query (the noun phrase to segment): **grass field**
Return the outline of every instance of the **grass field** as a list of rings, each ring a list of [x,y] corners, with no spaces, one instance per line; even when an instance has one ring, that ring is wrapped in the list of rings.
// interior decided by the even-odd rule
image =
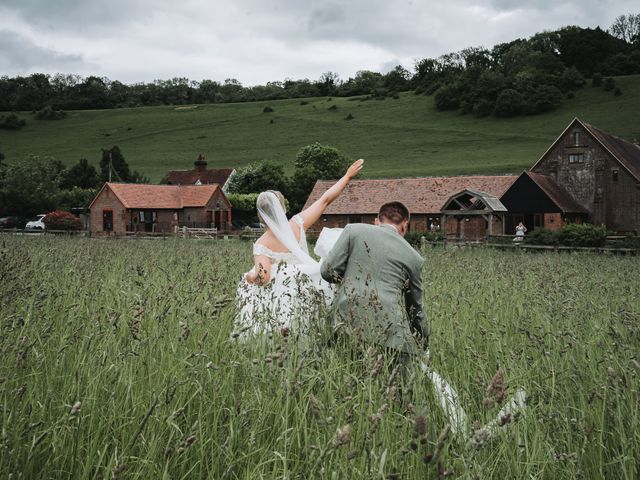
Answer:
[[[199,152],[205,153],[210,167],[242,166],[251,161],[265,159],[282,164],[290,171],[296,152],[303,146],[317,141],[335,146],[350,156],[368,159],[365,175],[369,177],[385,177],[519,172],[533,165],[574,116],[628,139],[640,138],[638,115],[640,108],[640,75],[616,79],[624,94],[618,97],[599,88],[586,87],[579,91],[558,110],[549,114],[511,119],[482,118],[435,110],[432,98],[406,93],[397,100],[369,101],[335,98],[308,99],[305,106],[298,100],[185,107],[162,107],[70,112],[66,119],[55,121],[38,121],[29,113],[22,114],[29,124],[20,131],[0,130],[0,149],[10,162],[29,154],[52,155],[67,164],[75,163],[83,156],[97,165],[101,149],[119,145],[130,165],[157,181],[170,169],[191,168]],[[274,113],[261,113],[266,104],[274,109]],[[353,114],[354,120],[344,120],[348,114]],[[337,104],[337,111],[327,110]]]
[[[424,280],[427,315],[431,324],[432,366],[454,385],[472,422],[484,423],[495,416],[500,406],[484,404],[485,390],[499,367],[503,368],[507,398],[521,387],[527,391],[527,409],[487,441],[477,437],[473,446],[447,432],[447,422],[427,381],[413,370],[406,381],[413,386],[413,397],[398,400],[396,380],[378,364],[377,353],[353,342],[328,348],[322,342],[303,348],[291,339],[276,338],[273,345],[239,344],[230,339],[236,281],[249,264],[250,244],[223,241],[202,243],[186,240],[96,240],[65,238],[0,236],[0,478],[161,478],[165,479],[350,478],[581,479],[599,478],[636,479],[640,473],[640,357],[640,258],[577,254],[526,254],[483,250],[431,249],[425,252]]]

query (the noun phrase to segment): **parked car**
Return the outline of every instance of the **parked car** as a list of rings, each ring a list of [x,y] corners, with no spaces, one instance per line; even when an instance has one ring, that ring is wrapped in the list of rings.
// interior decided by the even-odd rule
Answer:
[[[27,222],[26,218],[19,216],[9,216],[0,218],[0,229],[24,229]]]
[[[43,230],[45,229],[45,225],[43,221],[43,220],[46,216],[46,214],[40,214],[28,222],[26,224],[25,229],[28,230]]]

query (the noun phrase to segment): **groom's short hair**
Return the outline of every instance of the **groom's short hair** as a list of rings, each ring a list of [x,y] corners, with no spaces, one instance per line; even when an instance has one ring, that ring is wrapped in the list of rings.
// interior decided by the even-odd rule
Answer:
[[[400,202],[395,201],[393,202],[389,202],[382,205],[379,211],[378,215],[379,221],[384,221],[385,220],[398,225],[405,221],[409,221],[410,215],[408,208],[404,204]]]

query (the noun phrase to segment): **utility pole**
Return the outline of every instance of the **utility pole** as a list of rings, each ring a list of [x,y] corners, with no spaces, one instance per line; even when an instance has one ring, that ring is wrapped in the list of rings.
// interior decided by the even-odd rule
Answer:
[[[112,153],[110,150],[109,155],[109,182],[111,182],[112,177]]]

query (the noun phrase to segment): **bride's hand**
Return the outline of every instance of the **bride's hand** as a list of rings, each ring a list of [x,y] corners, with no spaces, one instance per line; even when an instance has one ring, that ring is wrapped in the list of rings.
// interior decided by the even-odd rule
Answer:
[[[348,169],[345,175],[346,177],[350,179],[356,176],[363,167],[364,161],[363,159],[359,159],[351,165]]]

